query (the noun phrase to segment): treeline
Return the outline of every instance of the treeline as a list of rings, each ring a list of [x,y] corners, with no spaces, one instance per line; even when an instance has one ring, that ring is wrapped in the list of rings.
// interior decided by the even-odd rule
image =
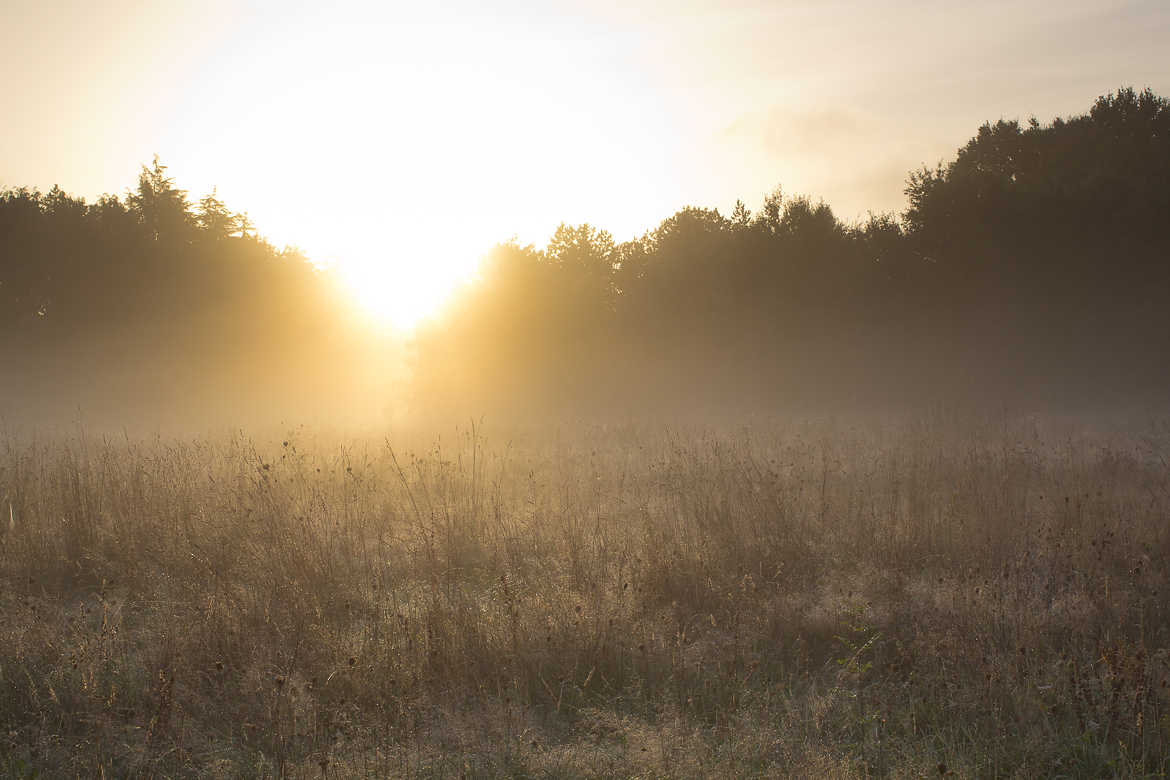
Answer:
[[[1087,114],[1050,123],[1005,121],[984,125],[950,163],[909,175],[907,211],[846,225],[823,203],[774,191],[755,212],[739,203],[731,214],[686,207],[635,241],[620,242],[592,225],[560,226],[544,249],[507,242],[489,253],[476,278],[457,292],[443,316],[415,335],[410,392],[415,409],[467,415],[593,414],[775,409],[794,404],[914,404],[955,399],[1078,403],[1165,400],[1170,376],[1170,104],[1152,92],[1124,89],[1098,99]],[[295,250],[277,250],[212,194],[193,204],[156,159],[125,198],[106,196],[91,204],[55,188],[47,194],[21,189],[0,192],[0,402],[18,397],[140,410],[212,407],[217,399],[269,411],[294,398],[302,408],[353,408],[380,404],[367,391],[398,392],[371,379],[369,369],[398,362],[339,302],[335,280]]]
[[[55,187],[48,194],[24,188],[0,192],[0,393],[0,399],[21,411],[57,413],[63,408],[99,413],[132,411],[145,417],[176,416],[203,411],[211,418],[230,407],[234,412],[320,407],[347,391],[355,352],[365,347],[365,336],[339,305],[335,280],[294,249],[279,250],[258,236],[246,214],[233,213],[213,192],[193,204],[158,160],[142,170],[137,187],[123,198],[107,195],[90,204]]]
[[[426,399],[457,409],[623,411],[783,408],[783,404],[893,404],[956,400],[1082,404],[1165,400],[1170,376],[1170,106],[1153,92],[1124,89],[1097,100],[1088,114],[1050,123],[1005,121],[984,125],[950,163],[909,175],[909,207],[900,220],[885,214],[851,226],[841,222],[826,204],[774,192],[754,214],[740,203],[729,217],[709,209],[685,208],[637,240],[621,243],[590,225],[560,227],[544,250],[512,243],[498,246],[443,319],[420,336],[415,379]]]

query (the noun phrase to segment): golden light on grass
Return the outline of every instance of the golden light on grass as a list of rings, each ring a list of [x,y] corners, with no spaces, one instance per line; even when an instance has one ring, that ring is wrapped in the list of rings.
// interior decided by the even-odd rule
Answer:
[[[60,436],[33,444],[0,430],[0,499],[13,505],[14,524],[0,531],[0,665],[18,672],[0,679],[0,765],[12,776],[128,776],[144,766],[169,775],[205,775],[210,761],[234,773],[316,775],[322,764],[336,776],[420,776],[452,759],[451,733],[459,733],[458,762],[494,775],[570,776],[621,775],[749,777],[982,776],[1008,765],[1018,776],[1045,776],[1057,765],[1073,776],[1164,777],[1170,748],[1166,679],[1167,481],[1157,429],[1079,434],[1065,423],[999,420],[762,424],[749,432],[581,427],[513,444],[467,431],[430,448],[421,428],[383,442],[298,431],[291,438],[158,441]],[[1041,490],[1074,495],[1088,484],[1104,494],[1071,514],[1031,500]],[[180,740],[216,750],[179,751]],[[418,728],[438,717],[452,729]]]

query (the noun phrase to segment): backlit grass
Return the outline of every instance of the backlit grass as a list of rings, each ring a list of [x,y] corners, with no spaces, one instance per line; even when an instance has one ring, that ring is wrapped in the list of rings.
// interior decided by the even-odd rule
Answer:
[[[54,776],[597,776],[1158,776],[1170,769],[1170,469],[1170,429],[1163,423],[1102,427],[1049,420],[934,419],[902,423],[788,422],[742,430],[580,429],[543,435],[466,432],[422,447],[405,440],[328,441],[299,431],[278,439],[153,440],[6,436],[0,452],[0,774]]]

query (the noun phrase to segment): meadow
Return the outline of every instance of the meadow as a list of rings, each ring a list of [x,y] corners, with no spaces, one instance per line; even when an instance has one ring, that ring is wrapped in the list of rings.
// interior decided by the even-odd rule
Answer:
[[[1170,425],[1162,418],[1098,422],[1050,417],[934,415],[896,420],[828,418],[776,421],[744,427],[590,426],[507,432],[468,426],[455,434],[344,438],[297,430],[284,434],[178,438],[6,433],[0,442],[0,777],[431,777],[906,777],[1165,776],[1170,764]]]

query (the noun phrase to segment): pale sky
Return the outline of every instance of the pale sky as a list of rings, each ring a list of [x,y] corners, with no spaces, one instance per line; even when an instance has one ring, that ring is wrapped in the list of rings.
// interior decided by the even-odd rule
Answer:
[[[235,210],[245,211],[276,245],[299,244],[314,260],[381,269],[370,284],[406,279],[399,306],[436,294],[493,243],[513,236],[542,245],[559,222],[590,222],[624,239],[640,234],[686,204],[730,209],[738,197],[754,209],[771,189],[823,198],[847,221],[875,212],[902,210],[907,171],[950,158],[985,120],[1037,117],[1042,121],[1087,110],[1096,97],[1126,84],[1170,95],[1170,2],[1058,2],[827,2],[676,0],[654,2],[505,0],[407,4],[395,2],[95,2],[1,0],[0,186],[60,186],[89,200],[104,192],[123,194],[156,152],[194,201],[212,189]]]

